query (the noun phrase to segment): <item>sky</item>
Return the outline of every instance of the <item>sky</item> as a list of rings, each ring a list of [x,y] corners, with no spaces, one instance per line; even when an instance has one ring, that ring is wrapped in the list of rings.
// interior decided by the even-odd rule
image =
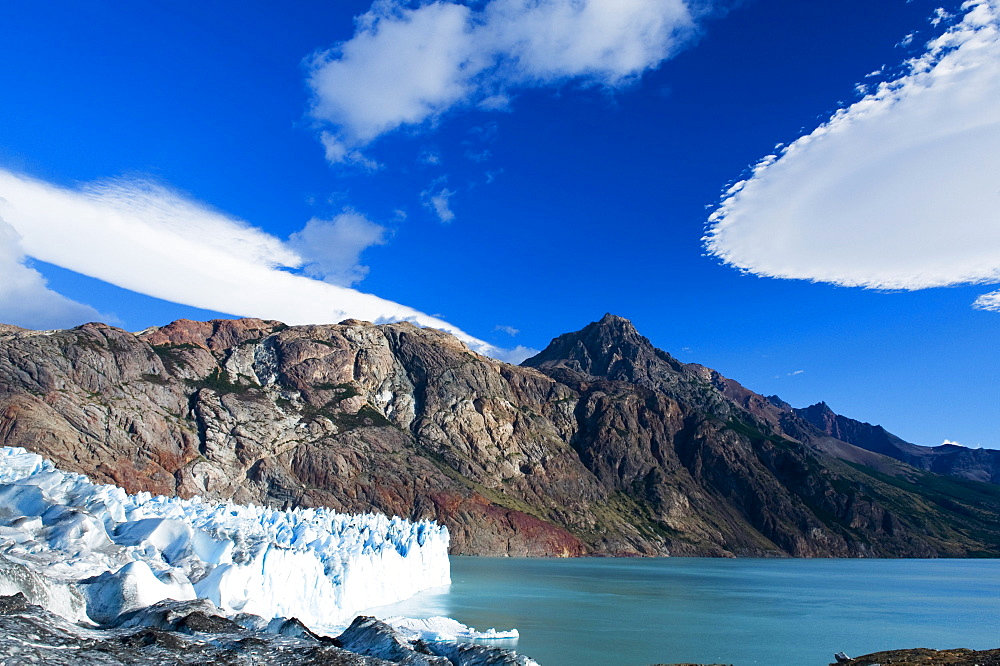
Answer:
[[[183,318],[255,316],[293,324],[406,320],[451,331],[476,350],[514,363],[608,312],[627,317],[658,347],[800,407],[824,400],[838,413],[879,425],[916,444],[1000,447],[1000,388],[1000,1],[852,0],[556,0],[216,2],[71,2],[0,4],[0,309],[0,321],[41,330],[100,320],[133,331]]]

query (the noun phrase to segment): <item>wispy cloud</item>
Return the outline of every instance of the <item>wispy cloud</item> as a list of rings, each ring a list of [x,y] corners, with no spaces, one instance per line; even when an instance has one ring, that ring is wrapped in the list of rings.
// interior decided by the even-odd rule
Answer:
[[[540,350],[524,346],[519,345],[512,349],[496,349],[489,355],[504,362],[516,365],[533,356],[539,353]]]
[[[360,281],[368,274],[369,268],[360,264],[360,254],[369,247],[386,244],[388,229],[369,220],[358,212],[348,210],[330,220],[311,219],[302,230],[291,235],[288,244],[302,259],[302,268],[305,275],[343,286],[350,286]]]
[[[21,237],[13,227],[0,218],[0,322],[32,329],[47,329],[68,327],[91,321],[114,321],[114,317],[102,314],[90,306],[73,301],[48,288],[45,280],[39,272],[25,264],[26,258],[21,245]]]
[[[455,215],[450,206],[450,198],[457,193],[445,187],[440,187],[441,180],[432,184],[428,189],[421,192],[421,201],[425,207],[435,213],[439,220],[443,223],[450,223],[455,219]]]
[[[494,330],[500,331],[506,333],[511,336],[515,336],[519,334],[519,329],[513,327],[508,325],[497,325]]]
[[[320,140],[324,148],[326,160],[332,163],[340,163],[352,165],[371,172],[380,170],[382,165],[366,156],[358,150],[350,147],[341,139],[332,133],[323,130],[320,134]]]
[[[730,188],[711,220],[705,242],[709,251],[729,264],[756,275],[809,280],[869,288],[909,290],[966,283],[1000,282],[1000,190],[996,176],[1000,171],[1000,3],[996,0],[973,0],[964,4],[964,17],[927,45],[925,54],[908,62],[904,76],[879,85],[874,92],[835,114],[827,123],[759,163],[748,178]],[[979,298],[977,308],[1000,310],[1000,291]]]
[[[441,155],[438,151],[430,150],[425,150],[420,154],[419,159],[420,162],[427,165],[440,165],[442,161]]]
[[[981,296],[974,302],[973,307],[988,311],[1000,312],[1000,291],[994,291]]]
[[[327,126],[322,136],[330,162],[359,162],[361,148],[383,134],[405,125],[418,125],[435,119],[459,105],[502,110],[510,104],[510,89],[551,85],[575,79],[585,85],[622,86],[680,50],[694,32],[694,19],[686,0],[492,0],[471,6],[445,1],[423,3],[415,7],[402,0],[377,0],[367,13],[357,18],[355,36],[311,58],[309,82],[314,94],[311,116]]]
[[[0,169],[0,215],[9,225],[0,226],[3,308],[31,308],[30,298],[35,296],[40,307],[51,306],[55,322],[32,322],[28,311],[19,321],[32,326],[66,325],[101,317],[92,309],[47,290],[40,275],[23,265],[16,232],[24,254],[130,290],[172,302],[238,315],[277,319],[289,324],[328,323],[354,318],[376,322],[401,321],[447,330],[479,352],[494,356],[505,353],[444,321],[386,299],[283,270],[314,265],[319,272],[351,264],[352,250],[340,257],[328,249],[324,254],[315,247],[306,256],[264,231],[163,188],[145,183],[110,182],[74,191]],[[348,235],[360,229],[361,242],[354,242],[354,249],[378,235],[374,225],[348,213],[331,222],[313,221],[300,234],[300,240]]]
[[[931,24],[936,27],[941,23],[950,20],[955,16],[942,8],[937,8],[934,13],[933,17],[931,20]]]

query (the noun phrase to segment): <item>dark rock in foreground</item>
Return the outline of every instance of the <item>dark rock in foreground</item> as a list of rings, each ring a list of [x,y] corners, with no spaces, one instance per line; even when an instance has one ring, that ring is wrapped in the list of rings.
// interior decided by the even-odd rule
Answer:
[[[883,666],[891,665],[896,666],[1000,666],[1000,649],[978,651],[962,648],[955,649],[937,650],[922,648],[885,651],[870,654],[834,663],[830,666],[873,666],[879,664]]]
[[[355,653],[381,658],[407,666],[447,666],[452,663],[446,659],[417,652],[390,627],[373,617],[359,616],[352,623],[336,640],[339,645]]]
[[[376,657],[407,666],[537,666],[534,661],[509,649],[456,642],[431,642],[419,640],[411,643],[402,638],[393,628],[373,617],[359,615],[346,630],[335,639],[338,645],[358,654]]]
[[[296,635],[286,631],[268,632],[248,630],[217,614],[213,605],[206,600],[185,602],[165,601],[122,618],[117,627],[98,629],[81,627],[28,602],[22,593],[0,597],[0,664],[43,664],[50,666],[158,666],[165,664],[184,666],[203,666],[207,664],[256,666],[531,666],[534,662],[507,649],[452,643],[433,644],[434,654],[420,641],[415,645],[404,640],[390,627],[370,617],[359,617],[344,634],[336,639],[318,637],[307,630]]]
[[[50,666],[158,666],[165,664],[184,666],[203,666],[207,664],[261,666],[289,666],[303,664],[318,666],[385,666],[393,662],[354,654],[330,644],[245,631],[233,631],[209,634],[193,631],[168,630],[151,626],[104,630],[79,627],[39,607],[28,604],[7,603],[0,618],[0,664],[43,664]]]

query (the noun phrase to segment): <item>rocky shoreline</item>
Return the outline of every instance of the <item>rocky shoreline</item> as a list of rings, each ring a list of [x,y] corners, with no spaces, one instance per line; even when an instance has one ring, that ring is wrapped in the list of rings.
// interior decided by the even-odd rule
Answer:
[[[831,663],[831,666],[918,666],[1000,666],[1000,649],[994,649],[978,651],[964,648],[937,650],[925,648],[883,651]]]
[[[123,618],[113,626],[86,629],[29,602],[22,593],[9,596],[0,596],[0,664],[40,663],[49,666],[157,666],[168,663],[180,666],[201,666],[205,664],[252,666],[385,666],[401,664],[408,666],[538,666],[532,660],[509,649],[458,642],[411,641],[390,626],[372,617],[360,616],[336,638],[318,636],[294,619],[268,623],[266,629],[253,628],[253,622],[235,621],[220,614],[206,599],[188,602],[164,601]]]
[[[842,653],[835,655],[837,661],[831,662],[829,666],[994,666],[1000,666],[1000,648],[980,651],[963,648],[936,650],[925,648],[908,649],[882,651],[853,658],[848,657]],[[668,664],[656,664],[651,666],[734,666],[730,664],[715,664],[672,663]]]

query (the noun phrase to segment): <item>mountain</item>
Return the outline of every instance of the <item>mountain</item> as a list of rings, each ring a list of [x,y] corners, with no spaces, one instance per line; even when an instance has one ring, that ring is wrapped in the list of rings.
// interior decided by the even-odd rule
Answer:
[[[343,512],[378,511],[413,519],[434,518],[450,527],[452,553],[500,555],[633,555],[962,557],[1000,555],[1000,487],[930,473],[840,439],[781,402],[765,398],[703,366],[682,363],[652,345],[625,319],[609,315],[577,332],[564,335],[519,367],[476,355],[449,334],[404,323],[378,325],[352,320],[335,325],[287,327],[279,322],[250,319],[176,322],[135,334],[97,323],[58,332],[0,328],[0,441],[45,455],[65,469],[138,491],[277,506],[327,506]]]
[[[934,447],[921,446],[907,442],[887,431],[883,427],[862,422],[834,413],[825,403],[821,402],[806,408],[793,411],[826,434],[864,449],[888,456],[927,471],[978,481],[1000,484],[1000,450],[988,449],[974,449],[952,444],[946,444]]]

